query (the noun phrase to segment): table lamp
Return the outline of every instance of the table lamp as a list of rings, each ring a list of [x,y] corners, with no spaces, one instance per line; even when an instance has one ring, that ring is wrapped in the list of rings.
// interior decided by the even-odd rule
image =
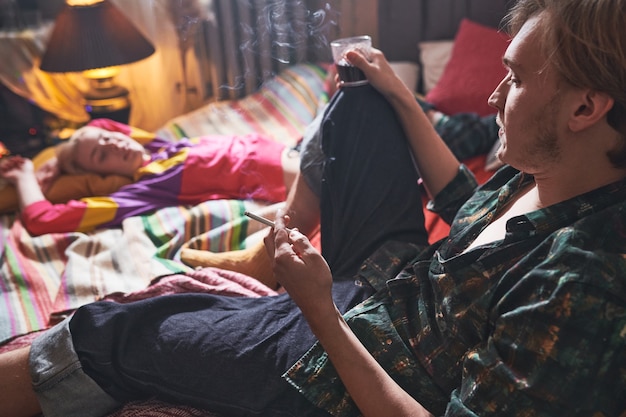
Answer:
[[[57,17],[39,68],[47,72],[82,72],[89,81],[90,88],[84,95],[87,113],[93,118],[105,117],[128,124],[131,107],[128,90],[114,83],[114,78],[119,72],[118,66],[143,59],[154,53],[154,47],[128,19],[109,0],[67,0],[66,4]]]

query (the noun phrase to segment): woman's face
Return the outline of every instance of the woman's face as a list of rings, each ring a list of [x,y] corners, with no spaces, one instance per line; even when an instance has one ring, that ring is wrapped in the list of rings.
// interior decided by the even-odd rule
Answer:
[[[137,169],[141,167],[144,161],[145,151],[143,146],[128,136],[121,133],[108,131],[100,128],[87,126],[81,129],[76,133],[76,147],[74,156],[77,166],[86,171],[104,175],[112,174],[133,177]]]

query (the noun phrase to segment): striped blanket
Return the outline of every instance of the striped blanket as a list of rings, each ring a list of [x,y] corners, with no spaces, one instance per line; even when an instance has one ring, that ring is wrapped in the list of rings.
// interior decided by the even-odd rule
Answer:
[[[121,228],[102,230],[90,233],[62,233],[31,237],[15,217],[7,215],[0,217],[0,277],[0,343],[19,335],[47,328],[81,305],[117,292],[128,293],[145,288],[155,277],[180,272],[189,272],[190,268],[179,262],[179,251],[184,243],[196,236],[205,233],[213,251],[240,249],[247,235],[247,218],[242,214],[246,210],[258,210],[263,204],[251,201],[229,200],[213,200],[191,207],[175,207],[162,209],[152,214],[126,219]]]
[[[238,200],[214,200],[191,207],[172,207],[159,210],[152,214],[127,219],[120,228],[86,233],[62,233],[31,237],[14,215],[0,215],[0,345],[15,337],[47,328],[81,305],[115,293],[125,294],[144,289],[157,277],[174,273],[190,273],[190,268],[180,262],[179,253],[182,245],[202,234],[202,248],[214,251],[223,251],[243,248],[248,231],[248,221],[242,212],[260,209],[264,203]],[[205,134],[240,134],[258,132],[289,145],[297,143],[306,127],[327,101],[324,85],[325,66],[299,64],[284,71],[262,86],[258,92],[237,101],[212,103],[189,114],[177,117],[157,132],[160,136],[173,140]]]
[[[312,120],[327,100],[325,80],[327,65],[299,64],[288,68],[275,77],[266,82],[257,92],[241,99],[213,103],[181,116],[174,118],[157,131],[158,136],[172,140],[206,134],[238,134],[261,133],[289,146],[296,144],[301,137],[303,130]]]

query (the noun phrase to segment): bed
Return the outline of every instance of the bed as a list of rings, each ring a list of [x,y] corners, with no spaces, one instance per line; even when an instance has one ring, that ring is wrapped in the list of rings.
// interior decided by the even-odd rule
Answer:
[[[239,249],[247,236],[248,220],[243,214],[245,210],[257,210],[267,205],[263,202],[248,200],[213,200],[191,207],[182,206],[163,209],[147,215],[127,219],[121,228],[99,230],[88,233],[54,233],[32,238],[24,228],[15,212],[0,215],[1,275],[0,344],[14,337],[44,329],[80,305],[113,293],[127,293],[146,288],[153,278],[174,273],[186,273],[193,270],[180,262],[179,252],[183,244],[193,238],[201,235],[203,240],[195,239],[198,248],[216,251]],[[327,100],[324,83],[326,72],[325,65],[301,64],[286,70],[266,84],[257,92],[243,99],[229,102],[220,102],[170,122],[157,134],[175,140],[199,129],[209,134],[260,132],[290,146],[296,145],[304,128],[315,116]]]
[[[0,351],[7,351],[27,344],[42,331],[66,317],[81,305],[100,299],[123,302],[178,292],[208,292],[239,296],[264,296],[274,294],[272,290],[241,274],[212,268],[194,270],[180,262],[180,248],[191,243],[193,248],[218,252],[244,248],[250,233],[250,225],[243,211],[267,208],[264,202],[245,200],[214,200],[190,207],[184,206],[165,208],[152,213],[127,219],[120,228],[100,230],[88,233],[58,233],[33,237],[24,229],[15,213],[0,214]],[[171,120],[156,132],[158,136],[172,140],[203,134],[229,134],[261,133],[290,146],[296,145],[305,128],[328,101],[327,63],[301,63],[287,68],[262,85],[259,90],[241,99],[213,103]],[[487,114],[494,111],[485,106],[486,97],[503,75],[499,57],[506,46],[506,38],[496,30],[471,20],[462,20],[453,40],[420,38],[420,92],[440,109],[449,113],[469,111]],[[116,417],[141,415],[170,416],[210,416],[214,414],[188,407],[167,405],[155,400],[129,404],[111,415]],[[493,166],[487,165],[489,154],[482,154],[465,161],[482,182],[491,175]],[[434,216],[427,214],[427,224],[433,241],[446,234],[447,226]],[[459,79],[465,79],[463,86],[458,84]]]

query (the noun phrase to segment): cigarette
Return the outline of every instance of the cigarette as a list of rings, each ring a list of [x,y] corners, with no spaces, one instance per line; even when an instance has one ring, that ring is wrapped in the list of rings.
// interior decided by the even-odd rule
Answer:
[[[244,214],[245,215],[266,225],[271,227],[275,227],[275,223],[272,221],[264,217],[256,215],[248,211],[245,211]]]
[[[266,225],[271,227],[275,227],[275,223],[272,221],[264,217],[257,215],[254,214],[248,211],[245,211],[244,214],[245,215]],[[288,231],[286,232],[290,232],[293,230],[290,228],[284,228]]]

